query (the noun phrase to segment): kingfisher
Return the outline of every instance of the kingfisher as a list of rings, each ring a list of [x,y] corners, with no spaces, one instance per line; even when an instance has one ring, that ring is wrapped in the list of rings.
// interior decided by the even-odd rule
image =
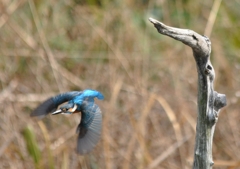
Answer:
[[[89,153],[96,145],[99,140],[101,135],[102,121],[102,113],[98,105],[94,103],[94,98],[98,98],[99,100],[103,100],[104,98],[103,94],[96,90],[88,89],[82,91],[72,91],[64,93],[59,94],[55,96],[49,98],[39,105],[30,115],[32,117],[43,117],[50,113],[53,115],[62,114],[66,114],[81,113],[81,119],[76,131],[78,135],[77,142],[77,154],[83,155]]]

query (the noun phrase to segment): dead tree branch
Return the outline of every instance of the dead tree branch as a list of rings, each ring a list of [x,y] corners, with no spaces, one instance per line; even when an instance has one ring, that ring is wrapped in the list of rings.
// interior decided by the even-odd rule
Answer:
[[[224,94],[220,94],[215,91],[214,90],[213,86],[215,75],[214,69],[211,63],[210,59],[211,47],[211,43],[209,39],[205,36],[203,36],[191,30],[185,29],[181,29],[167,26],[160,22],[154,19],[149,18],[150,22],[154,24],[159,33],[166,35],[175,39],[191,47],[193,51],[193,55],[195,59],[197,67],[198,77],[198,112],[196,132],[194,159],[193,169],[211,169],[214,163],[212,157],[212,144],[215,127],[218,117],[220,109],[226,105],[226,97]]]

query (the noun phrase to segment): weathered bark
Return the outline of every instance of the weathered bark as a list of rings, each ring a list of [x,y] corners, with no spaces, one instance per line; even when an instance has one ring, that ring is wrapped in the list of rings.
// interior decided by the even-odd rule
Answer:
[[[198,112],[196,132],[194,159],[193,168],[196,169],[211,169],[214,163],[212,157],[212,144],[215,127],[218,117],[220,109],[226,105],[226,97],[224,94],[220,94],[214,91],[213,84],[215,76],[214,69],[210,61],[211,43],[209,39],[205,36],[200,35],[192,30],[175,28],[173,27],[167,26],[160,22],[154,19],[149,18],[150,22],[154,24],[159,33],[166,35],[175,39],[191,47],[193,51],[193,55],[195,59],[197,68],[198,76]]]

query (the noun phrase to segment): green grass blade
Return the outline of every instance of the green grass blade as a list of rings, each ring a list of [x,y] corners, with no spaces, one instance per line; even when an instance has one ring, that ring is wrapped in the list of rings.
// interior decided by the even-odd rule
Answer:
[[[23,134],[26,144],[29,155],[33,158],[35,165],[36,167],[39,163],[41,158],[41,153],[39,148],[33,131],[31,127],[29,126],[28,126],[23,130]]]

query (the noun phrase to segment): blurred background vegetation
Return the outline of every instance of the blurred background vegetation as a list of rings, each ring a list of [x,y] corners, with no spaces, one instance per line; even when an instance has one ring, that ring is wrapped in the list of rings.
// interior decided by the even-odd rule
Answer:
[[[193,156],[195,138],[197,85],[197,72],[191,49],[183,44],[165,36],[159,34],[147,18],[152,17],[168,25],[181,28],[187,28],[210,37],[212,44],[212,51],[211,60],[216,72],[215,91],[227,94],[228,104],[221,112],[215,131],[213,153],[216,168],[236,169],[240,167],[240,129],[239,125],[240,95],[240,0],[225,1],[217,0],[212,1],[204,0],[159,0],[153,1],[141,0],[11,0],[0,0],[0,113],[0,168],[29,169],[35,168],[88,169],[143,169],[147,168],[174,169],[191,168]],[[97,89],[105,95],[105,101],[97,101],[103,112],[103,126],[102,137],[96,148],[89,155],[79,156],[75,153],[76,137],[75,131],[80,118],[77,114],[71,115],[48,116],[40,121],[30,118],[29,114],[38,104],[47,98],[58,93],[73,90],[83,90],[87,88]]]

